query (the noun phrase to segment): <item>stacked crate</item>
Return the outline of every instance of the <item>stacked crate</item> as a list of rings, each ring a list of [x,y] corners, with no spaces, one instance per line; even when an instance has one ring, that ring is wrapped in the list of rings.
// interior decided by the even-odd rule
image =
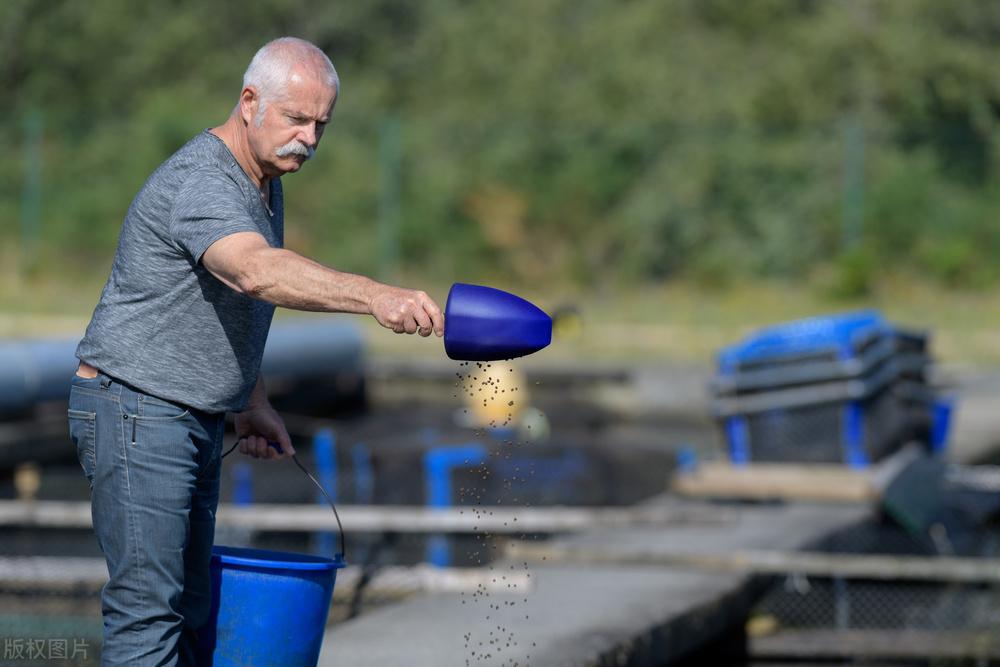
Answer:
[[[938,451],[943,447],[947,429],[947,402],[937,396],[927,380],[931,361],[926,333],[900,328],[886,321],[878,311],[867,310],[800,320],[762,329],[737,344],[719,351],[717,373],[711,385],[713,411],[724,431],[732,463],[767,462],[842,463],[859,468],[888,455],[907,442],[917,440]]]

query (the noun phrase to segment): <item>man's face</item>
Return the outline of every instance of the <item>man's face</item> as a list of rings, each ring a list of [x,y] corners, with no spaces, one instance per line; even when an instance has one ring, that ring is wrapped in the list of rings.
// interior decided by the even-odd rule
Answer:
[[[336,99],[336,91],[311,71],[295,68],[283,95],[268,100],[262,118],[258,118],[259,99],[247,128],[249,144],[256,160],[267,176],[273,177],[297,171],[316,149],[331,115]]]

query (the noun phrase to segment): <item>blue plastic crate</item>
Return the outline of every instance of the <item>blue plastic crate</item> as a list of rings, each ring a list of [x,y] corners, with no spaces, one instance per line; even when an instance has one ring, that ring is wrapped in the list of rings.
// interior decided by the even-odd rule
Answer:
[[[925,384],[925,371],[929,364],[926,333],[897,329],[876,310],[864,310],[799,320],[764,328],[718,353],[718,372],[712,383],[713,411],[723,427],[733,463],[792,461],[818,463],[841,463],[860,468],[890,453],[907,438],[929,439],[933,393]]]
[[[761,329],[738,344],[723,349],[718,355],[718,368],[720,375],[732,375],[765,365],[813,360],[839,360],[843,361],[860,358],[866,346],[884,336],[891,335],[894,329],[877,310],[864,310],[845,313],[808,318]]]

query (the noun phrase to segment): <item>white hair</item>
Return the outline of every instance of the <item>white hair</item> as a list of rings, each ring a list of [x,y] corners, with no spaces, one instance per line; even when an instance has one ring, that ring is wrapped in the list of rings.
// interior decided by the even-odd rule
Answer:
[[[293,37],[281,37],[267,43],[258,50],[252,59],[243,77],[243,88],[250,86],[256,88],[260,99],[255,122],[258,127],[262,124],[265,110],[268,103],[284,95],[288,82],[292,75],[292,70],[297,66],[309,67],[323,77],[326,84],[334,88],[339,97],[340,83],[337,72],[329,58],[323,51],[308,41]]]

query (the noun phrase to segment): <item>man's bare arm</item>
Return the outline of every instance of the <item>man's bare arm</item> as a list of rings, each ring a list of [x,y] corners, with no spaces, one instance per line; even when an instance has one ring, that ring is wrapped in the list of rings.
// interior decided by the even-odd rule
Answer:
[[[222,238],[211,245],[202,256],[202,263],[215,277],[236,291],[279,306],[298,310],[371,314],[384,326],[398,332],[443,335],[444,325],[443,315],[435,302],[423,292],[386,285],[363,276],[335,270],[289,250],[270,247],[262,235],[252,232],[240,232]]]

